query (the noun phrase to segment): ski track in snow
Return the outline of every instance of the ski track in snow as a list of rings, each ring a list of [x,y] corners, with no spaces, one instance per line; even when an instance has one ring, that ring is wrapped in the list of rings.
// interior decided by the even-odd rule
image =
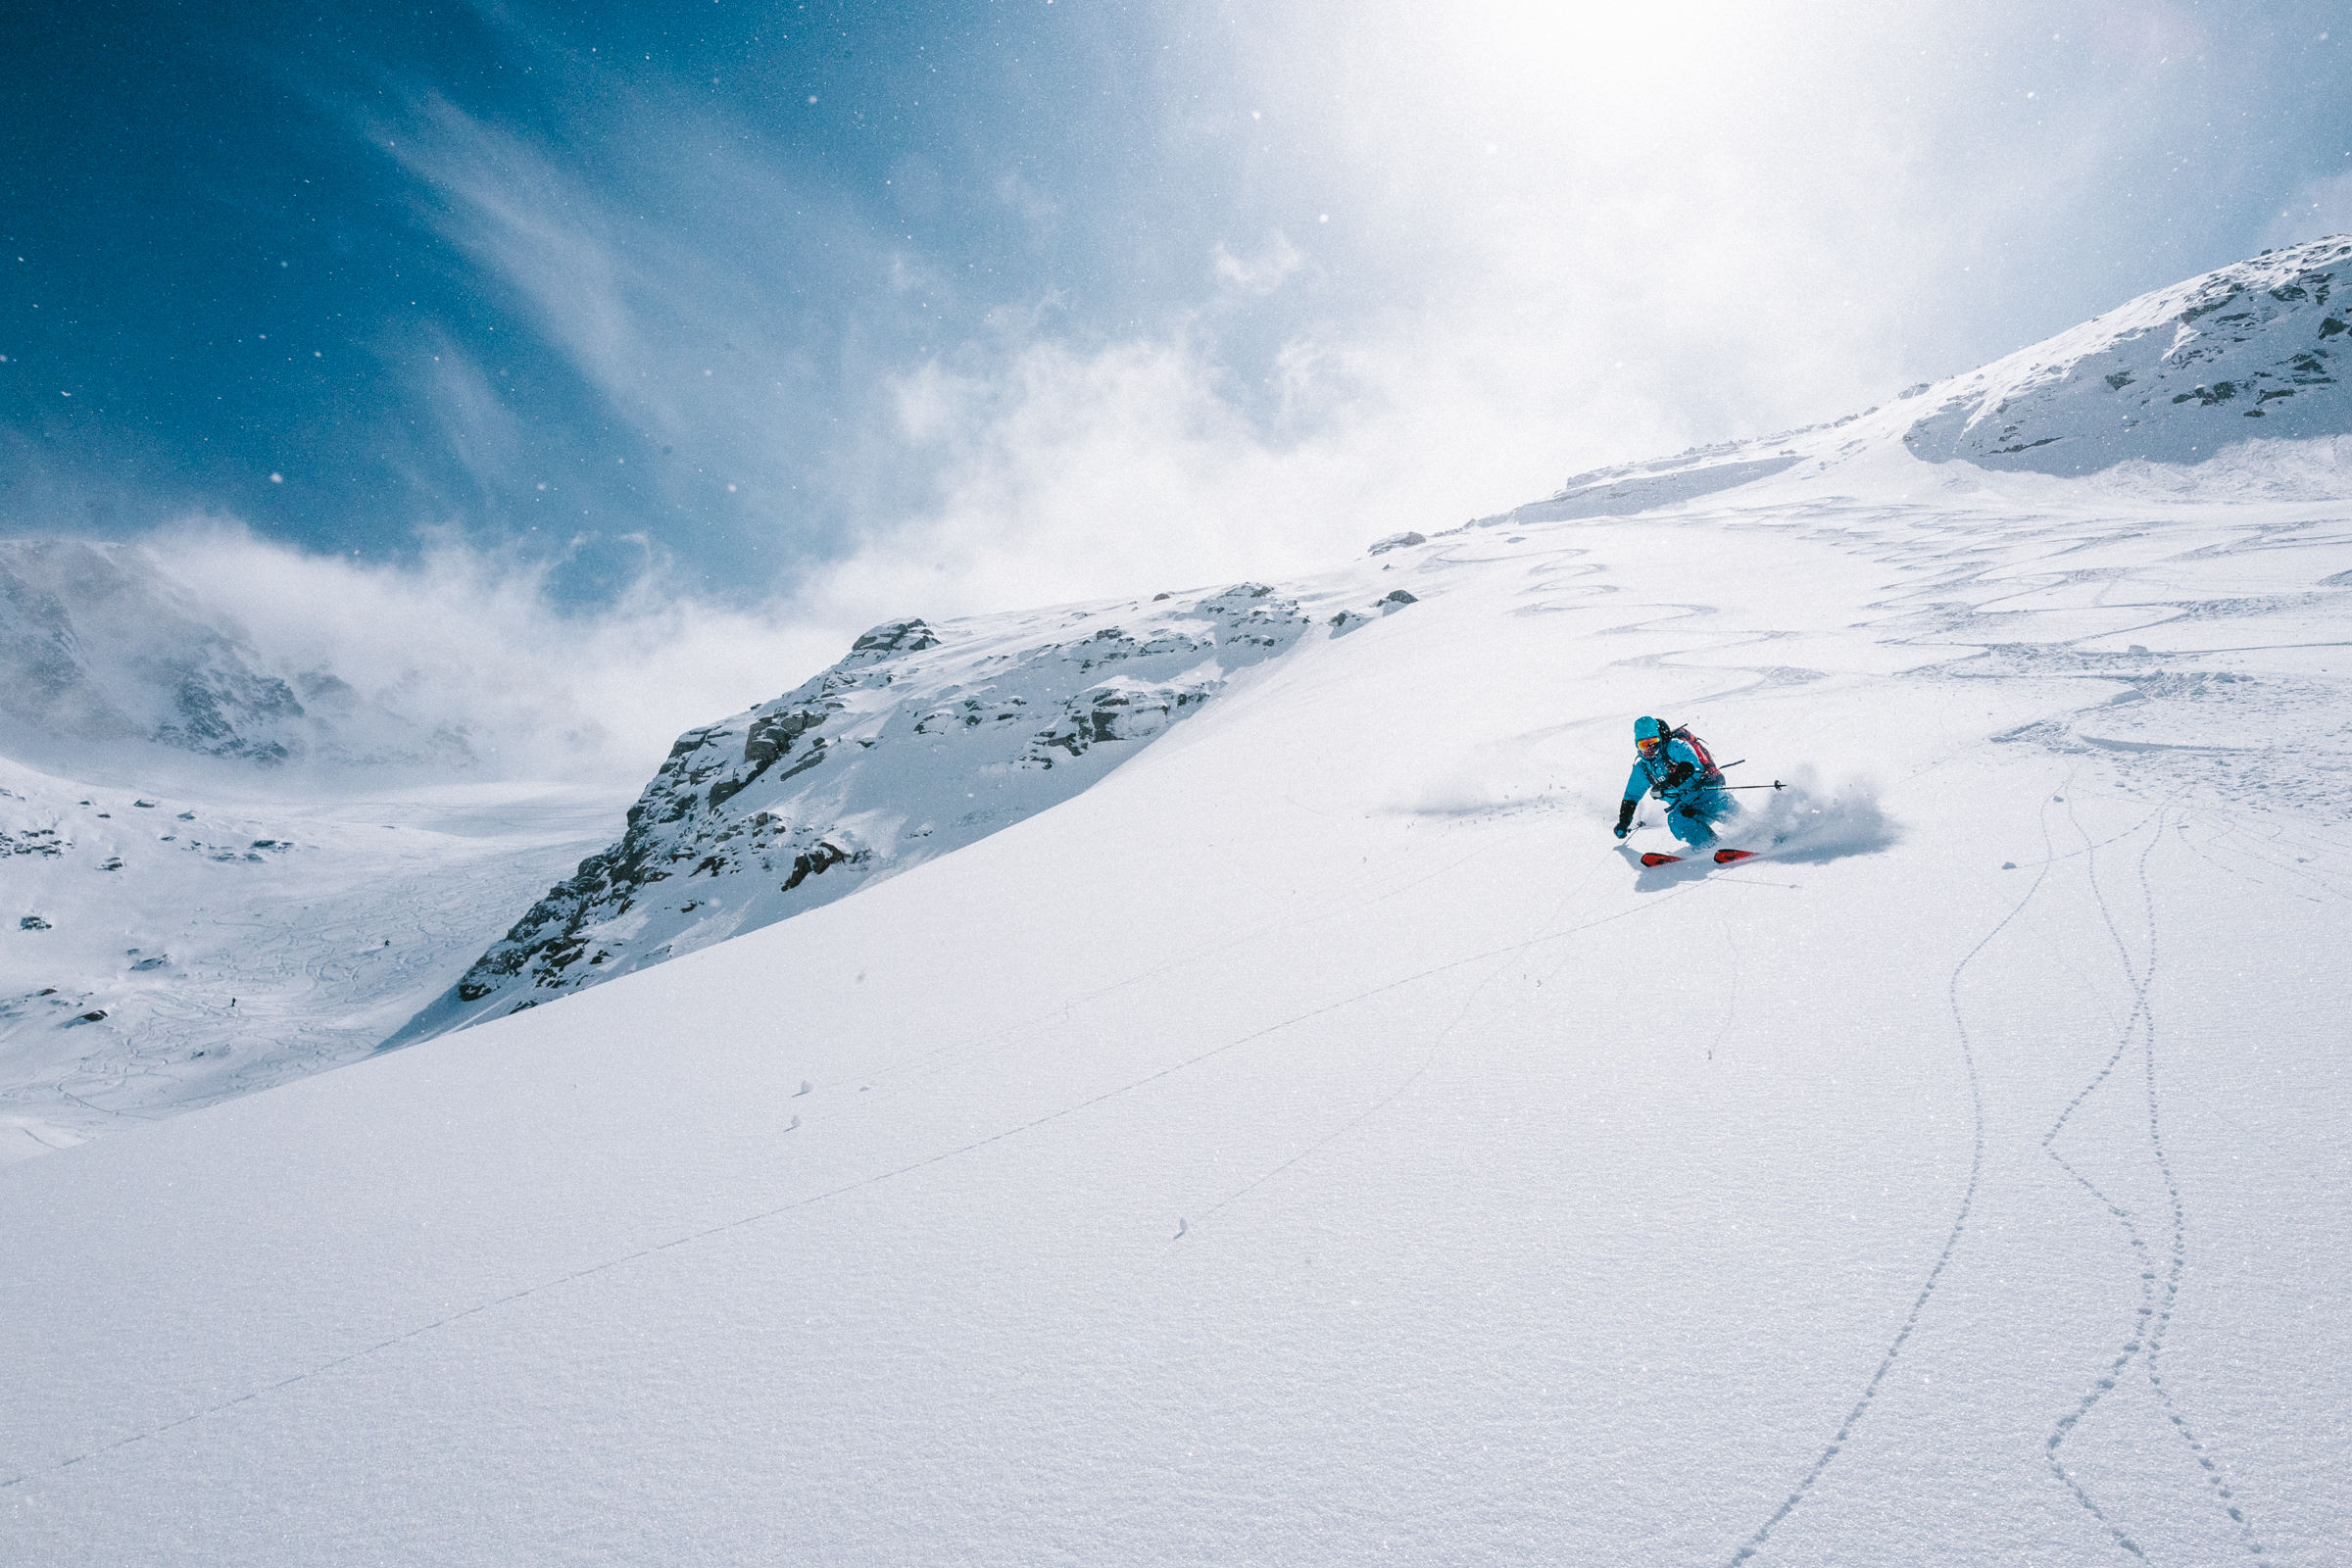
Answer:
[[[1435,1036],[1417,1063],[1394,1088],[1336,1129],[1210,1205],[1200,1214],[1204,1222],[1357,1129],[1373,1117],[1393,1105],[1418,1082],[1439,1057],[1448,1040],[1469,1016],[1479,998],[1507,965],[1497,962],[1472,989],[1451,1020]],[[1188,1233],[1180,1231],[1178,1240]]]
[[[1051,1032],[1070,1026],[1080,1009],[1108,1001],[1143,984],[1247,947],[1277,928],[1293,930],[1360,912],[1398,898],[1466,866],[1492,851],[1487,845],[1365,899],[1353,899],[1345,888],[1327,900],[1324,911],[1303,921],[1294,916],[1259,923],[1190,950],[1058,1004],[1051,1010],[984,1037],[943,1046],[894,1060],[856,1076],[858,1083],[877,1085],[895,1079],[909,1083],[992,1058]],[[820,1122],[845,1115],[867,1113],[871,1107],[863,1104],[814,1118]],[[1363,875],[1364,884],[1379,879],[1378,869]],[[818,1087],[835,1088],[850,1080],[831,1080]]]
[[[1958,994],[1959,980],[1974,960],[2024,911],[2049,875],[2047,861],[2016,905],[1953,966],[1946,983],[1946,999],[1966,1072],[1972,1106],[1971,1161],[1968,1178],[1942,1249],[1928,1273],[1902,1324],[1886,1348],[1878,1366],[1834,1436],[1782,1503],[1726,1561],[1729,1568],[1749,1560],[1765,1547],[1773,1530],[1793,1514],[1843,1449],[1876,1399],[1881,1387],[1917,1327],[1959,1246],[1975,1203],[1983,1170],[1985,1140],[1983,1094],[1973,1046]]]
[[[1725,1019],[1706,1050],[1706,1059],[1711,1061],[1728,1037],[1739,1016],[1739,994],[1740,979],[1740,959],[1734,923],[1727,917],[1722,923],[1723,939],[1730,957],[1730,974],[1726,990],[1727,996]]]
[[[1395,1088],[1336,1129],[1211,1204],[1200,1216],[1205,1221],[1352,1132],[1401,1098],[1435,1063],[1449,1039],[1466,1021],[1481,996],[1508,966],[1499,962],[1473,988],[1452,1019],[1433,1038],[1420,1061]],[[1556,920],[1560,910],[1581,894],[1607,861],[1598,858],[1592,869],[1561,898],[1538,928],[1540,932]],[[1547,935],[1534,939],[1518,948],[1502,950],[1494,956],[1501,959],[1554,938]],[[1566,937],[1591,925],[1554,935]],[[1182,1239],[1188,1232],[1180,1230],[1176,1239]]]
[[[2107,1081],[2144,1024],[2153,1027],[2148,1015],[2148,986],[2153,974],[2154,934],[2151,915],[2149,967],[2145,972],[2135,970],[2096,877],[2096,849],[2085,832],[2085,875],[2109,935],[2114,941],[2132,994],[2132,1005],[2107,1060],[2061,1113],[2040,1144],[2045,1153],[2094,1200],[2121,1227],[2139,1277],[2136,1321],[2117,1355],[2074,1408],[2058,1420],[2044,1444],[2045,1463],[2052,1474],[2123,1550],[2144,1561],[2146,1553],[2131,1535],[2102,1509],[2075,1473],[2067,1468],[2060,1447],[2071,1433],[2117,1385],[2118,1377],[2148,1342],[2154,1275],[2147,1268],[2146,1244],[2131,1211],[2118,1203],[2059,1152],[2054,1144],[2076,1112]],[[2161,834],[2161,811],[2133,828],[2155,819],[2160,824],[2140,861],[2143,890],[2145,858]]]
[[[2214,1503],[2226,1512],[2242,1546],[2252,1555],[2265,1550],[2229,1478],[2178,1407],[2157,1364],[2174,1315],[2186,1263],[2185,1213],[2178,1182],[2163,1147],[2157,1075],[2156,1023],[2149,994],[2156,978],[2158,938],[2154,901],[2146,863],[2166,837],[2162,808],[2151,818],[2155,825],[2133,865],[2145,918],[2146,961],[2135,965],[2097,876],[2095,848],[2086,833],[2086,879],[2132,994],[2132,1006],[2107,1061],[2067,1106],[2040,1143],[2046,1154],[2102,1206],[2124,1232],[2137,1275],[2139,1303],[2131,1335],[2075,1408],[2059,1419],[2044,1445],[2049,1470],[2126,1551],[2145,1561],[2146,1552],[2091,1496],[2079,1476],[2065,1466],[2061,1445],[2108,1395],[2133,1359],[2142,1359],[2146,1380],[2172,1429],[2186,1446],[2202,1471]],[[2060,1152],[2055,1144],[2078,1109],[2108,1082],[2137,1038],[2143,1062],[2148,1147],[2168,1202],[2167,1270],[2160,1298],[2147,1244],[2132,1210],[2112,1199]],[[2069,817],[2075,817],[2069,789]]]
[[[2238,860],[2210,856],[2189,837],[2185,821],[2166,821],[2188,786],[2177,786],[2170,800],[2123,833],[2096,839],[2076,817],[2071,777],[2063,792],[2083,846],[2065,855],[2049,849],[2034,885],[2058,862],[2081,858],[2090,892],[2131,989],[2132,1006],[2104,1064],[2064,1108],[2041,1142],[2044,1152],[2111,1217],[2125,1241],[2139,1279],[2133,1329],[2071,1409],[2056,1421],[2043,1446],[2048,1472],[2123,1552],[2144,1561],[2148,1553],[2130,1529],[2092,1494],[2095,1486],[2066,1464],[2064,1446],[2137,1361],[2166,1423],[2186,1447],[2206,1485],[2200,1493],[2227,1517],[2238,1545],[2251,1556],[2266,1552],[2241,1492],[2176,1399],[2159,1364],[2187,1270],[2186,1212],[2179,1181],[2163,1144],[2156,1021],[2149,994],[2156,978],[2156,913],[2146,866],[2158,843],[2170,840],[2230,879],[2320,906],[2346,895],[2328,874],[2248,843],[2253,830],[2240,814],[2230,810],[2221,836],[2245,858],[2296,886],[2281,889]],[[2128,1204],[2113,1198],[2063,1153],[2058,1142],[2079,1109],[2111,1080],[2136,1044],[2142,1071],[2148,1157],[2164,1192],[2166,1264],[2160,1278],[2139,1217]],[[2098,851],[2144,832],[2149,835],[2133,864],[2147,924],[2145,963],[2135,963],[2097,873]],[[2150,632],[2182,619],[2178,603],[2156,607],[2166,612],[2048,644],[2061,648]],[[1798,1503],[1838,1450],[1834,1444],[1782,1507],[1731,1561],[1743,1561]],[[2292,641],[2201,648],[2198,655],[2337,647],[2335,642]],[[1919,598],[1942,597],[1980,574],[1968,572],[1939,580]],[[2346,848],[2304,823],[2300,833],[2340,853]],[[2048,585],[2027,583],[2003,598],[2029,598]],[[1841,1432],[1841,1440],[1869,1402],[1867,1392]],[[2151,752],[2193,752],[2190,747],[2146,747]],[[1977,602],[1971,613],[1981,614],[1997,600]],[[2093,597],[2103,604],[2114,587],[2112,582]],[[1954,650],[1984,645],[1953,640]]]

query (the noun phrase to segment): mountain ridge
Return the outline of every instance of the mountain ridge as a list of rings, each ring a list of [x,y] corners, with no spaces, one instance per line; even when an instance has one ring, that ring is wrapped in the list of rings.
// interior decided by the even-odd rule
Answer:
[[[2195,463],[2245,440],[2303,438],[2351,434],[2352,430],[2352,236],[2336,235],[2261,254],[2160,288],[1970,371],[1906,387],[1891,400],[1838,419],[1573,474],[1551,496],[1477,521],[1484,525],[1626,514],[1712,496],[1810,465],[1818,473],[1894,447],[1923,462],[2070,476],[2098,472],[2126,462]]]
[[[383,1044],[389,1050],[495,1015],[538,1004],[818,906],[960,847],[1070,798],[1223,689],[1237,673],[1289,648],[1311,624],[1298,598],[1248,582],[1227,589],[940,622],[888,621],[859,636],[844,659],[793,690],[719,721],[685,730],[629,812],[623,837],[549,891],[449,989]]]

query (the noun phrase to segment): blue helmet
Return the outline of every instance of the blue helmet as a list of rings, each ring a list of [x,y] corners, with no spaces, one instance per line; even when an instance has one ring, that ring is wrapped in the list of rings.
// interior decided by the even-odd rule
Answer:
[[[1650,716],[1644,716],[1637,719],[1635,726],[1635,734],[1638,745],[1645,741],[1655,741],[1664,739],[1669,733],[1668,728],[1657,718]]]

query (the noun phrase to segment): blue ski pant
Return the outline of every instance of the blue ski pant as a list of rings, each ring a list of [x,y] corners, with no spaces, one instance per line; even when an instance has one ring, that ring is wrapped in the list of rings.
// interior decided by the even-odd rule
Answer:
[[[1684,844],[1695,847],[1709,842],[1715,835],[1721,823],[1738,812],[1738,808],[1722,790],[1704,789],[1666,804],[1667,820],[1672,832]]]

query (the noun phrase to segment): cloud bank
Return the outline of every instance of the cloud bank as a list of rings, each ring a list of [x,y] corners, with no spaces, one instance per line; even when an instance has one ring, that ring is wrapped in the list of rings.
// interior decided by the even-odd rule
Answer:
[[[432,543],[414,566],[379,565],[306,553],[263,540],[233,522],[184,518],[146,541],[149,555],[203,621],[222,628],[270,669],[329,673],[416,728],[455,736],[472,760],[452,771],[463,776],[636,781],[648,776],[680,729],[774,695],[846,652],[847,633],[774,609],[749,611],[697,598],[651,566],[618,600],[591,611],[564,612],[546,594],[547,562],[485,554],[453,537]]]

